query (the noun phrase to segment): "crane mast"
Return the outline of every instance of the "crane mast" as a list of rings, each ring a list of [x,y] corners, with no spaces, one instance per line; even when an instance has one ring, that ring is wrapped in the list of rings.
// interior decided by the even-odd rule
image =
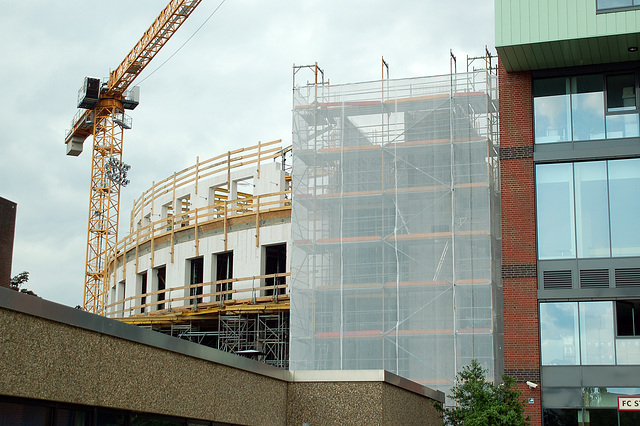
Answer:
[[[171,0],[134,47],[116,69],[112,71],[107,82],[102,82],[98,79],[87,77],[79,92],[77,113],[65,138],[67,154],[76,156],[81,153],[86,138],[93,134],[90,193],[83,310],[101,315],[105,314],[104,309],[108,287],[105,269],[107,255],[115,246],[117,240],[120,197],[120,188],[128,183],[126,176],[127,166],[122,163],[123,141],[123,130],[131,128],[131,120],[123,111],[136,108],[140,99],[138,87],[128,90],[131,84],[201,2],[201,0]]]

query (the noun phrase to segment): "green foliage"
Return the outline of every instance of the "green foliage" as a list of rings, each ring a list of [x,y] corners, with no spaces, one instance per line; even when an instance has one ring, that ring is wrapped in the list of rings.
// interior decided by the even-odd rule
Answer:
[[[23,270],[23,272],[11,278],[9,288],[29,295],[38,296],[34,292],[25,288],[19,288],[29,280],[29,272]]]
[[[29,279],[29,272],[25,271],[23,271],[23,272],[13,277],[10,282],[10,286],[12,289],[19,290],[22,284],[26,283]]]
[[[457,375],[457,383],[452,389],[452,394],[448,396],[456,401],[456,407],[437,407],[441,412],[445,425],[458,426],[492,426],[497,425],[512,426],[525,426],[530,424],[530,419],[524,417],[524,401],[519,400],[521,393],[515,386],[515,382],[513,378],[503,374],[503,384],[495,385],[485,380],[485,372],[475,359],[471,364],[464,367],[462,371]]]

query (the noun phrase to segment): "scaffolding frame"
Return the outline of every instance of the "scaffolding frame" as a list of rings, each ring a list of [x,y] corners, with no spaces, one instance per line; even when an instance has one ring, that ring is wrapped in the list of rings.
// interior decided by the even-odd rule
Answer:
[[[287,369],[289,365],[289,312],[284,310],[279,312],[253,314],[249,313],[221,314],[216,320],[199,321],[195,320],[180,324],[172,323],[169,327],[149,326],[155,330],[166,333],[176,337],[263,362],[276,367]]]
[[[382,368],[446,392],[453,384],[457,370],[472,358],[479,359],[491,376],[499,377],[500,323],[494,315],[499,303],[499,204],[496,200],[499,189],[497,122],[497,74],[487,49],[484,68],[458,73],[452,51],[450,75],[400,80],[384,79],[385,58],[381,81],[346,85],[318,85],[294,86],[293,152],[294,156],[292,225],[291,360],[293,369],[357,369]]]

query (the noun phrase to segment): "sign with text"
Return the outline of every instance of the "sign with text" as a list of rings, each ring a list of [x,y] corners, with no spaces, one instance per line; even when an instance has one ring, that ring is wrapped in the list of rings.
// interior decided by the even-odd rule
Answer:
[[[626,397],[618,396],[618,411],[640,411],[640,397]]]

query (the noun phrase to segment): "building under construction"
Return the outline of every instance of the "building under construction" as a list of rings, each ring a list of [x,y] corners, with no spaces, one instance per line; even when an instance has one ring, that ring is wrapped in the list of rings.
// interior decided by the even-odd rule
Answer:
[[[130,235],[120,241],[108,264],[109,294],[107,315],[280,366],[300,370],[384,369],[435,389],[449,391],[459,368],[477,358],[493,378],[501,373],[501,311],[498,144],[497,137],[497,79],[489,55],[463,73],[452,72],[442,76],[335,85],[317,81],[294,88],[292,149],[275,142],[231,152],[197,164],[154,185],[133,204]]]
[[[288,367],[289,304],[287,247],[290,242],[290,222],[291,200],[288,188],[290,177],[286,161],[291,149],[284,149],[280,140],[233,151],[205,161],[196,160],[196,164],[153,185],[135,201],[131,214],[130,235],[119,242],[107,265],[109,290],[106,311],[108,317],[117,318],[230,352],[246,355],[279,367]]]

